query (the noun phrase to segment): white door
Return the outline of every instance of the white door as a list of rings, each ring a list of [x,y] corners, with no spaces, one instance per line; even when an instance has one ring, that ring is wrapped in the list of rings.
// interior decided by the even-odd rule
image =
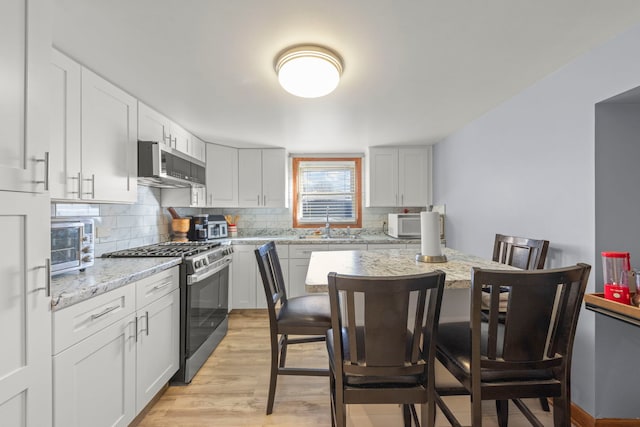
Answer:
[[[238,181],[239,207],[255,207],[263,205],[262,196],[262,150],[258,149],[238,149]]]
[[[49,198],[44,195],[14,192],[0,192],[0,227],[3,231],[3,244],[0,248],[0,275],[2,282],[0,289],[0,300],[2,304],[0,311],[0,340],[2,347],[0,354],[0,424],[8,426],[45,427],[51,425],[52,408],[51,381],[51,321],[50,298],[47,294],[48,280],[45,265],[50,256],[50,243]]]
[[[54,427],[127,427],[135,416],[135,319],[133,315],[129,315],[74,345],[53,357],[55,410],[54,417]]]
[[[233,279],[231,292],[232,296],[232,309],[256,308],[257,272],[257,264],[254,251],[255,247],[252,245],[234,245],[234,249],[232,267],[233,271],[232,278]]]
[[[141,102],[138,102],[138,140],[145,141],[151,141],[158,142],[166,146],[169,146],[170,138],[170,120],[156,111]]]
[[[284,149],[266,149],[262,151],[262,185],[263,201],[262,206],[267,207],[286,207],[286,155]]]
[[[398,158],[398,180],[400,198],[399,206],[425,206],[431,202],[431,186],[430,147],[418,147],[416,148],[400,148]]]
[[[207,200],[207,206],[216,207],[238,207],[238,149],[212,144],[206,144],[206,178]]]
[[[375,207],[387,207],[399,205],[398,188],[398,150],[394,148],[371,148],[369,152],[368,167],[368,190],[367,194],[368,206]]]
[[[101,201],[126,202],[135,202],[137,197],[137,100],[89,70],[82,68],[82,139],[83,199]]]
[[[180,323],[179,312],[179,290],[177,289],[171,293],[151,303],[137,312],[138,320],[138,331],[136,359],[136,413],[140,412],[161,389],[179,368],[179,327]]]
[[[48,91],[51,43],[51,23],[49,2],[44,0],[1,0],[0,5],[0,46],[1,58],[0,101],[0,190],[35,192],[44,192],[48,183],[46,159],[48,155],[48,116],[49,104]]]
[[[80,199],[81,169],[81,91],[81,65],[54,49],[50,67],[50,117],[49,126],[50,144],[49,167],[50,194],[53,199],[76,200]]]

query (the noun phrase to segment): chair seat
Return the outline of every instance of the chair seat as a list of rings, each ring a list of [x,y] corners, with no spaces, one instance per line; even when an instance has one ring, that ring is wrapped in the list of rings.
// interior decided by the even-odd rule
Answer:
[[[296,333],[296,329],[302,329],[308,331],[307,334],[316,329],[320,335],[324,335],[326,331],[331,325],[331,315],[329,299],[326,294],[311,294],[297,297],[289,298],[286,303],[279,311],[277,321],[280,333]]]
[[[439,325],[437,349],[439,355],[443,355],[449,360],[455,363],[456,367],[464,372],[468,375],[470,374],[470,355],[471,353],[470,326],[469,322],[457,322],[453,323],[443,323]],[[521,380],[537,380],[554,379],[555,377],[551,369],[526,370],[495,370],[483,368],[481,371],[481,377],[483,382],[495,382]],[[498,324],[498,346],[496,351],[498,355],[502,354],[502,349],[501,344],[503,340],[504,332],[504,324]],[[487,323],[481,322],[481,333],[486,336],[487,330]],[[487,340],[483,340],[483,345],[481,349],[481,354],[486,355],[487,351],[485,344]]]
[[[345,385],[353,387],[370,388],[374,388],[383,386],[387,388],[391,387],[404,388],[417,386],[424,382],[421,375],[405,375],[367,376],[348,374],[345,377]],[[335,359],[334,354],[333,329],[327,330],[327,337],[326,341],[330,364],[333,365]],[[342,342],[344,354],[344,360],[350,360],[351,356],[349,342],[346,329],[342,329]],[[363,342],[363,328],[358,326],[356,335],[359,342]],[[410,351],[411,343],[411,335],[407,340],[407,351]],[[361,360],[365,360],[365,355],[360,355]],[[360,344],[360,348],[365,347]]]

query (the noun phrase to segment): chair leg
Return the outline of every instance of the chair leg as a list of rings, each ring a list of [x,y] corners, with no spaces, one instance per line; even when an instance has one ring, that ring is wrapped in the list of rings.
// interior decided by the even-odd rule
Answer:
[[[268,398],[266,412],[267,416],[271,414],[273,410],[275,394],[278,372],[278,341],[277,336],[271,338],[271,353],[270,376]]]
[[[285,366],[287,351],[288,340],[288,336],[286,335],[282,335],[280,339],[280,358],[279,365],[281,368]]]
[[[496,400],[495,402],[496,410],[498,421],[499,427],[507,427],[508,423],[508,400]]]
[[[346,406],[344,403],[343,392],[340,388],[336,387],[335,411],[336,415],[336,427],[346,427],[347,423],[346,422]]]
[[[562,427],[571,425],[571,417],[570,400],[564,397],[553,398],[553,408],[554,427]]]
[[[540,403],[543,410],[543,411],[548,412],[550,412],[550,409],[549,404],[547,398],[540,398]]]
[[[482,405],[481,407],[482,401],[480,396],[471,395],[471,422],[472,427],[482,427]]]
[[[410,405],[406,404],[403,404],[402,407],[403,415],[404,427],[411,427],[412,423],[411,422],[411,418]]]

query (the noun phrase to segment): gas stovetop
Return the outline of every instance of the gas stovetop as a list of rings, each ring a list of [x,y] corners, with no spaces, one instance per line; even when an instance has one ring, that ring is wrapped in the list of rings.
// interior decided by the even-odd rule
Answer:
[[[167,242],[116,251],[103,254],[102,256],[110,258],[127,257],[188,257],[217,248],[222,243],[218,242],[202,242],[191,241],[187,242]]]

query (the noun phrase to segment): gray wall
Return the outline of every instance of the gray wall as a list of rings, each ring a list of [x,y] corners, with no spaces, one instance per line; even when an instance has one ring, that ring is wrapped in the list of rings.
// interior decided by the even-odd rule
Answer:
[[[502,104],[435,146],[434,151],[434,200],[447,203],[447,242],[450,247],[485,257],[490,257],[495,232],[551,240],[547,268],[586,262],[594,266],[602,261],[596,250],[595,177],[595,104],[640,85],[640,26],[636,26],[607,44],[591,51]],[[624,369],[637,380],[637,374],[628,366],[612,367],[596,360],[596,342],[617,327],[618,323],[596,328],[596,314],[582,310],[574,348],[572,387],[572,400],[596,418],[617,417],[639,417],[640,407],[637,403],[623,411],[613,410],[614,402],[620,394],[636,395],[638,381],[629,381],[617,385],[617,392],[604,396],[596,391],[596,371],[608,369]],[[597,279],[595,270],[591,277],[587,292],[594,292]],[[634,341],[640,332],[634,330],[628,332]],[[636,224],[623,224],[630,228]]]
[[[595,182],[596,256],[603,251],[629,251],[633,268],[640,271],[640,227],[636,226],[640,217],[640,104],[599,103],[596,108],[595,147]],[[640,372],[632,368],[638,366],[640,339],[638,328],[604,316],[596,316],[596,329],[595,356],[596,366],[608,368],[595,370],[596,387],[595,394],[597,412],[611,416],[615,414],[630,418],[639,416],[637,393],[620,391],[638,389]],[[603,276],[601,263],[596,262],[595,288],[599,292],[603,291]]]

